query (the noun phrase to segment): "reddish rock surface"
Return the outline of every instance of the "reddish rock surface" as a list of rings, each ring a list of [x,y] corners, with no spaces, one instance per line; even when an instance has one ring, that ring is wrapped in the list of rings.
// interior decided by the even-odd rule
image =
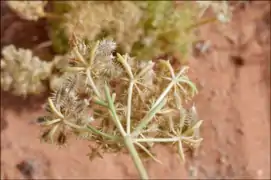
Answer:
[[[147,161],[146,166],[151,178],[178,179],[182,178],[186,179],[195,177],[200,178],[237,178],[270,179],[270,2],[257,1],[247,4],[244,8],[238,7],[234,12],[234,19],[227,25],[223,26],[212,24],[200,28],[200,36],[203,41],[210,40],[211,45],[207,52],[198,54],[190,60],[190,77],[197,83],[200,93],[195,99],[199,115],[204,121],[201,134],[204,140],[197,154],[184,165],[180,165],[177,155],[165,147],[157,147],[158,158],[162,161],[163,165]],[[29,179],[52,178],[56,179],[77,178],[115,179],[138,178],[137,172],[129,156],[124,154],[106,154],[102,160],[98,158],[91,162],[86,155],[89,151],[89,142],[81,140],[72,139],[65,148],[41,143],[38,137],[40,133],[39,128],[33,122],[43,111],[41,107],[42,101],[31,98],[23,100],[2,92],[1,97],[1,177],[5,179],[14,179],[22,178]],[[45,40],[44,22],[32,23],[20,20],[3,5],[1,0],[1,46],[13,43],[21,47],[35,47],[27,42],[31,40],[36,44]]]

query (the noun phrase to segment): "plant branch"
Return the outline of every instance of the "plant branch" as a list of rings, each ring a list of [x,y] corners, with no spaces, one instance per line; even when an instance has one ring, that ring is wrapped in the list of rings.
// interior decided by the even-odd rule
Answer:
[[[131,135],[134,137],[138,136],[139,135],[141,130],[149,123],[156,114],[157,112],[161,110],[164,105],[165,105],[167,100],[166,99],[165,97],[158,105],[150,110],[144,117],[141,121],[140,123],[135,129]]]
[[[111,115],[113,119],[115,124],[120,132],[124,139],[124,142],[131,156],[140,175],[141,179],[147,180],[148,178],[147,172],[146,171],[141,160],[137,151],[136,150],[130,135],[127,135],[123,128],[115,109],[112,98],[110,95],[110,91],[108,86],[106,84],[105,87],[105,92],[107,99],[109,107],[110,112],[111,110]]]
[[[127,55],[126,58],[122,58],[124,57],[118,53],[117,54],[118,60],[124,67],[126,71],[129,76],[130,79],[134,79],[134,77],[131,69],[127,62]]]
[[[128,150],[129,151],[132,158],[138,171],[139,171],[140,176],[142,180],[149,180],[148,175],[140,158],[138,152],[137,152],[135,147],[133,143],[132,144],[132,139],[129,135],[124,138],[124,140],[125,144]]]
[[[183,67],[178,73],[176,77],[172,79],[172,80],[167,87],[161,94],[154,104],[153,105],[149,111],[149,112],[143,119],[138,126],[137,126],[132,134],[132,136],[136,137],[142,129],[143,128],[148,124],[159,110],[165,105],[166,101],[165,99],[167,95],[170,91],[173,86],[178,82],[180,77],[188,68],[189,67]],[[190,86],[190,83],[189,84]]]
[[[127,117],[126,126],[126,130],[127,134],[130,134],[131,126],[130,128],[131,122],[131,118],[132,100],[133,88],[134,82],[132,81],[131,80],[128,91],[127,106]]]
[[[84,58],[80,53],[78,50],[77,46],[74,50],[74,51],[80,62],[81,62],[86,65],[87,63]]]
[[[121,138],[116,136],[110,135],[108,134],[101,131],[100,131],[94,127],[89,125],[86,127],[87,130],[92,132],[98,135],[100,135],[108,139],[115,140],[116,141],[120,139]]]
[[[81,131],[88,131],[92,133],[94,133],[98,135],[100,135],[108,139],[114,140],[117,141],[115,140],[120,140],[120,138],[116,136],[111,135],[106,133],[104,133],[101,131],[100,131],[94,127],[90,125],[87,125],[87,127],[82,127],[68,121],[64,121],[65,124],[73,128],[77,129]]]
[[[90,53],[90,60],[89,64],[91,67],[95,58],[96,54],[95,54],[98,48],[100,41],[97,41],[95,45],[92,49]]]
[[[94,103],[104,107],[107,108],[108,108],[108,104],[105,102],[101,100],[97,99],[94,98],[94,102],[93,100]]]
[[[64,69],[64,73],[65,71],[70,72],[79,72],[85,70],[85,68],[83,67],[67,67]]]
[[[120,124],[120,120],[116,112],[116,110],[111,96],[110,93],[109,87],[106,84],[105,87],[105,92],[108,103],[109,108],[110,112],[110,113],[115,124],[124,138],[126,136],[126,132],[125,132],[123,127],[121,123]]]
[[[64,117],[61,112],[58,111],[55,106],[51,98],[48,98],[48,102],[51,109],[59,118],[63,119]]]
[[[95,84],[91,76],[91,73],[89,69],[87,69],[86,72],[87,77],[90,83],[90,85],[94,91],[94,92],[99,99],[101,97],[100,93]]]
[[[153,68],[154,64],[152,61],[151,63],[150,63],[144,68],[136,75],[136,79],[141,79],[139,78],[145,75],[145,74]]]
[[[175,142],[180,140],[180,138],[178,137],[175,137],[171,138],[138,138],[133,141],[137,142]]]
[[[159,163],[162,164],[162,162],[153,155],[152,154],[148,149],[139,143],[137,142],[133,143],[135,144],[139,147],[145,152],[152,158],[154,158],[152,159]]]
[[[48,126],[59,122],[62,120],[59,118],[57,119],[56,119],[44,122],[45,123],[41,123],[41,125],[43,125]]]

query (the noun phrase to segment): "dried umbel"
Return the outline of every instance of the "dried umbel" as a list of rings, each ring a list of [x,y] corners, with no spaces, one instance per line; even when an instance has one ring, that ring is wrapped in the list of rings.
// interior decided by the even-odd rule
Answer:
[[[43,61],[37,57],[33,55],[32,51],[28,49],[23,49],[21,48],[17,49],[14,45],[5,46],[2,50],[1,67],[1,88],[6,91],[12,91],[14,94],[26,96],[28,94],[39,94],[45,91],[47,88],[43,81],[47,79],[51,75],[52,71],[52,63],[50,63]]]
[[[189,109],[185,109],[183,105],[186,101],[190,100],[197,92],[195,85],[189,79],[186,74],[189,67],[183,67],[180,69],[175,69],[167,60],[161,60],[156,63],[149,61],[137,61],[127,55],[121,55],[117,53],[116,57],[112,55],[112,51],[116,48],[115,42],[108,40],[99,41],[90,46],[85,44],[81,41],[77,40],[70,53],[71,63],[62,70],[67,73],[67,78],[48,100],[46,107],[48,113],[43,119],[42,125],[45,129],[41,139],[62,145],[67,142],[70,134],[82,136],[91,141],[95,141],[98,145],[99,149],[89,154],[91,159],[96,155],[100,155],[104,152],[115,152],[122,151],[125,147],[132,157],[142,179],[148,179],[148,176],[140,158],[148,156],[159,162],[151,151],[152,147],[157,143],[172,144],[177,147],[181,159],[184,160],[184,148],[188,147],[193,148],[197,148],[202,140],[199,133],[199,129],[202,121],[198,119],[196,109],[194,105]]]
[[[80,75],[72,75],[67,77],[65,81],[61,85],[61,86],[52,96],[49,100],[46,106],[46,109],[49,113],[49,117],[45,117],[43,125],[50,126],[45,131],[42,138],[46,141],[50,140],[50,142],[57,142],[60,144],[64,144],[66,141],[67,131],[72,130],[72,128],[83,127],[93,119],[89,115],[87,108],[89,104],[87,100],[78,98],[78,83],[79,79],[78,79]]]
[[[140,28],[144,30],[140,38],[134,45],[133,43],[133,49],[130,53],[140,59],[151,59],[154,55],[159,56],[167,54],[168,55],[175,56],[181,59],[191,52],[192,44],[196,37],[193,31],[188,28],[192,26],[200,19],[197,19],[198,9],[192,2],[183,2],[177,5],[172,1],[143,1],[138,5],[142,5],[143,14],[138,26]]]
[[[64,16],[63,20],[50,21],[52,25],[51,26],[50,35],[52,39],[54,44],[55,50],[62,52],[64,51],[62,47],[66,41],[67,37],[71,37],[73,33],[74,34],[79,37],[91,41],[99,39],[102,37],[111,38],[115,39],[122,49],[126,51],[130,51],[132,47],[130,45],[137,41],[142,30],[138,29],[136,26],[140,19],[142,13],[138,6],[134,2],[130,1],[61,1],[56,1],[52,3],[54,8],[53,14],[54,13]],[[60,36],[63,40],[58,40]]]
[[[47,2],[48,1],[16,1],[8,0],[7,3],[11,9],[12,9],[22,18],[27,20],[31,20],[36,21],[40,18],[44,17],[45,16],[44,7],[46,6]]]
[[[114,39],[118,45],[118,51],[124,54],[127,53],[141,60],[148,59],[166,54],[174,55],[179,53],[183,57],[191,51],[191,43],[194,39],[194,33],[186,30],[194,24],[199,10],[194,6],[192,2],[185,2],[180,7],[176,7],[173,1],[63,1],[57,1],[53,3],[54,10],[52,12],[65,17],[61,20],[50,21],[51,25],[50,36],[52,40],[54,48],[58,53],[63,53],[67,51],[67,39],[74,34],[81,38],[91,42],[99,39],[102,37]]]

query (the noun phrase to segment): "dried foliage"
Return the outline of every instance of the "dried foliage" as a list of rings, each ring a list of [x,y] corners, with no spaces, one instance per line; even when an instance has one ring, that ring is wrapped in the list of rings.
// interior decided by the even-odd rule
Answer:
[[[189,1],[176,4],[172,1],[57,1],[52,4],[54,8],[53,12],[64,17],[61,19],[57,19],[50,21],[51,25],[50,35],[56,52],[61,53],[67,52],[68,48],[67,44],[68,38],[75,34],[79,37],[89,42],[103,38],[109,38],[114,39],[119,46],[118,51],[122,53],[127,53],[139,59],[150,59],[156,56],[166,55],[176,56],[180,59],[191,53],[192,45],[196,38],[193,28],[205,22],[215,21],[217,19],[223,23],[230,19],[230,11],[227,1],[217,2],[208,1],[204,2],[198,1],[195,3]],[[210,6],[215,13],[217,18],[206,19],[202,21],[201,17]]]
[[[17,48],[12,45],[10,45],[3,48],[2,52],[1,67],[1,88],[6,91],[10,91],[17,95],[21,95],[25,96],[29,94],[38,94],[44,92],[47,88],[43,81],[47,79],[51,75],[52,69],[52,64],[41,60],[37,57],[33,55],[31,50],[25,49]]]
[[[54,13],[63,15],[64,19],[51,21],[51,37],[56,51],[62,53],[68,50],[66,43],[68,38],[74,34],[83,39],[89,41],[98,40],[103,37],[114,39],[119,46],[119,51],[123,53],[128,53],[140,59],[152,59],[154,55],[173,54],[175,53],[186,54],[189,50],[194,37],[193,32],[186,30],[195,22],[198,10],[191,2],[186,2],[178,8],[172,1],[74,1],[58,2],[54,2]]]
[[[138,6],[134,2],[130,1],[54,1],[53,4],[53,12],[57,14],[62,16],[64,18],[50,21],[51,25],[50,35],[53,42],[54,47],[56,51],[60,53],[64,52],[68,50],[67,39],[74,34],[79,37],[86,40],[91,41],[106,37],[112,37],[124,50],[130,51],[131,47],[130,44],[132,44],[137,40],[141,30],[136,27],[142,13]]]
[[[15,11],[20,17],[27,20],[31,20],[36,21],[40,18],[45,17],[44,7],[46,6],[47,2],[48,1],[16,1],[8,0],[7,3],[11,9]]]
[[[171,1],[54,1],[50,2],[53,6],[53,12],[44,12],[44,8],[48,1],[7,1],[8,5],[22,18],[30,20],[35,20],[46,16],[50,25],[49,32],[54,49],[61,54],[54,57],[51,64],[56,71],[53,70],[51,74],[44,79],[49,80],[50,89],[56,89],[63,80],[66,74],[64,71],[60,72],[58,67],[67,66],[67,61],[66,54],[70,46],[71,37],[75,35],[81,39],[87,45],[91,45],[91,42],[103,38],[115,40],[118,45],[117,50],[123,54],[128,53],[139,60],[143,60],[152,59],[166,55],[169,57],[175,56],[179,60],[184,62],[185,56],[190,54],[195,36],[193,29],[199,25],[209,22],[208,19],[201,22],[200,17],[209,7],[212,7],[216,13],[226,15],[229,9],[226,2],[204,2],[198,1],[197,3],[189,2],[182,2],[177,4]],[[8,77],[5,77],[4,89],[8,90],[10,86],[9,81],[18,81],[12,80]],[[110,64],[106,64],[104,68],[105,74],[117,72],[109,68]],[[23,88],[24,93],[16,93],[19,94],[31,94],[33,90]],[[30,71],[35,68],[29,68],[16,72],[17,75],[23,72]],[[88,49],[81,47],[83,54],[88,53]],[[40,85],[36,93],[44,92]],[[5,70],[6,66],[1,69],[7,72],[11,72],[11,70]],[[30,75],[34,72],[26,72]],[[44,84],[40,82],[38,84]]]

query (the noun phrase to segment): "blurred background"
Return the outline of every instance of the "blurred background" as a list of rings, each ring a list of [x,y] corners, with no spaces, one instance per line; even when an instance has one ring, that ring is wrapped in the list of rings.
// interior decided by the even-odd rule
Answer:
[[[229,23],[220,25],[211,23],[200,27],[197,33],[200,40],[194,45],[193,56],[188,59],[190,70],[190,76],[197,85],[199,93],[195,99],[200,119],[204,120],[201,134],[204,140],[198,152],[189,158],[185,164],[180,165],[177,155],[167,148],[160,146],[156,148],[158,158],[162,161],[162,165],[152,161],[145,163],[151,178],[178,179],[203,178],[235,179],[239,178],[270,179],[270,15],[270,1],[250,1],[235,8],[232,19]],[[30,96],[24,99],[13,95],[8,92],[1,91],[1,179],[68,179],[84,178],[89,179],[93,178],[100,179],[121,179],[138,178],[137,172],[129,156],[125,154],[106,154],[103,159],[96,158],[92,162],[88,159],[87,155],[91,150],[87,141],[73,139],[64,147],[59,147],[43,143],[39,141],[40,130],[35,123],[36,118],[44,112],[42,106],[48,93],[38,97]],[[33,49],[40,43],[48,41],[47,25],[45,20],[41,19],[35,22],[21,19],[1,0],[1,47],[11,44],[20,47]]]

